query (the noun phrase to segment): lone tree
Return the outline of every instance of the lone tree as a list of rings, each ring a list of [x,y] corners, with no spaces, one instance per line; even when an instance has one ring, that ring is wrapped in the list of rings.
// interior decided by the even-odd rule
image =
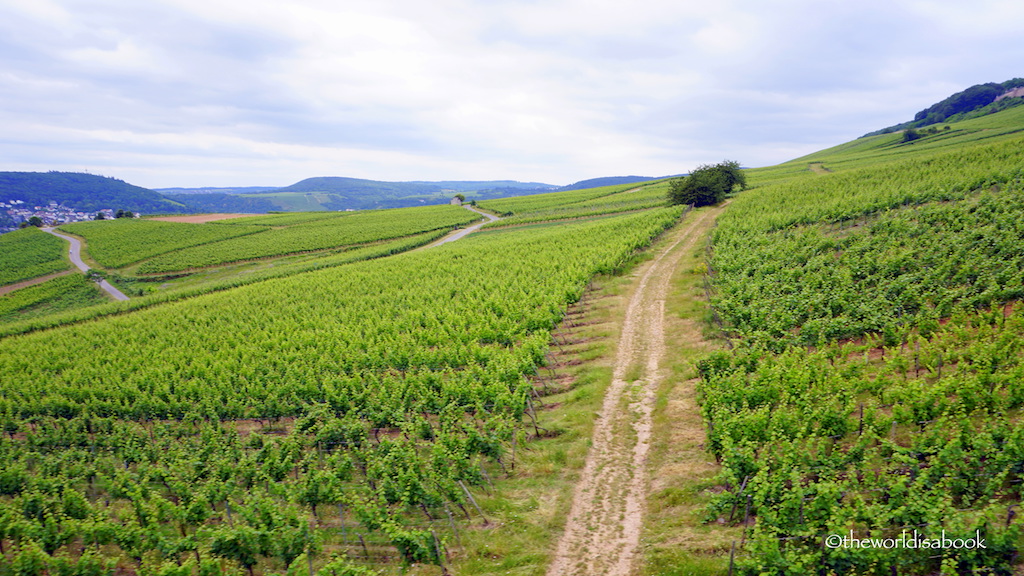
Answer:
[[[670,185],[669,194],[670,204],[689,204],[697,207],[715,204],[721,201],[738,186],[744,190],[746,186],[746,180],[738,162],[726,160],[718,164],[712,165],[702,165],[691,172],[689,176],[673,180]]]

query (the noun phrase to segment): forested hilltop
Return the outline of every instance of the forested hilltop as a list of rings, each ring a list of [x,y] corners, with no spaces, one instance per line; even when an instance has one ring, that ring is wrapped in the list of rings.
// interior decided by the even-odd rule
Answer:
[[[1024,87],[1024,78],[1016,78],[1000,83],[988,83],[976,85],[955,94],[915,114],[913,120],[866,134],[865,136],[870,136],[929,126],[944,122],[954,122],[992,113],[1024,103],[1024,93],[1016,89]]]
[[[83,173],[63,172],[0,172],[0,201],[20,200],[29,205],[44,205],[54,202],[79,210],[92,212],[103,209],[121,209],[145,213],[181,213],[190,211],[185,205],[168,199],[154,191],[127,183],[119,179]]]

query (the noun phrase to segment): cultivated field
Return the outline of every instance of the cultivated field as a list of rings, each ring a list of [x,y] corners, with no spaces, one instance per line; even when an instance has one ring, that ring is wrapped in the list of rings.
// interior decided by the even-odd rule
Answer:
[[[865,138],[773,167],[747,171],[749,187],[722,205],[694,210],[666,206],[667,181],[480,202],[483,209],[504,217],[452,243],[428,245],[481,215],[453,205],[345,213],[317,212],[251,216],[205,223],[124,220],[70,225],[104,275],[133,298],[109,303],[82,274],[69,274],[0,296],[0,574],[295,575],[426,574],[1011,574],[1019,572],[1024,474],[1024,310],[1024,106],[939,128],[910,143],[893,134]],[[1,237],[4,285],[68,269],[62,240],[28,229]],[[985,547],[872,548],[836,545],[835,537],[898,538],[908,532],[928,541],[984,539]]]

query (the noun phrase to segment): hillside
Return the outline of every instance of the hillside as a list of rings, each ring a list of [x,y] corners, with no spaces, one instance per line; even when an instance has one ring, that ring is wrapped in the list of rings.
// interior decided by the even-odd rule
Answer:
[[[964,120],[998,111],[1024,103],[1019,88],[1024,87],[1024,78],[1016,78],[1000,83],[988,83],[972,86],[916,113],[913,120],[869,133],[864,136],[871,136],[924,127],[946,122]]]
[[[59,172],[0,172],[0,201],[20,200],[31,206],[47,204],[53,202],[84,211],[96,211],[102,209],[121,209],[144,213],[181,212],[190,211],[183,204],[169,199],[151,190],[129,184],[119,179],[81,173]]]
[[[548,191],[557,187],[539,183],[524,183],[513,181],[422,181],[392,182],[343,177],[315,177],[306,179],[286,187],[260,192],[243,194],[243,197],[271,201],[279,210],[294,211],[392,208],[447,203],[455,193],[461,193],[472,199],[499,197],[532,192]]]
[[[131,301],[96,305],[90,282],[77,273],[11,292],[0,300],[0,522],[5,566],[20,574],[384,574],[391,576],[546,574],[553,576],[727,574],[1017,574],[1024,568],[1024,426],[1024,105],[945,122],[910,142],[895,132],[866,137],[747,174],[749,187],[715,208],[667,207],[667,180],[480,200],[478,206],[503,218],[455,242],[431,247],[433,241],[481,217],[461,206],[425,206],[392,210],[274,214],[198,224],[137,220],[88,222],[62,228],[83,237],[99,272],[126,289]],[[61,268],[64,249],[35,229],[6,239],[20,247],[10,263],[41,275]],[[843,546],[843,536],[898,541],[903,534],[928,546]],[[331,181],[314,181],[288,198],[311,203]]]
[[[157,190],[168,198],[185,205],[194,212],[222,212],[251,213],[275,211],[333,211],[355,209],[373,209],[407,207],[448,203],[455,194],[462,194],[470,200],[480,201],[539,194],[557,191],[583,190],[622,184],[651,182],[658,178],[639,176],[621,176],[588,179],[565,186],[507,180],[469,181],[409,181],[395,182],[343,177],[312,177],[285,187],[189,188],[170,188]]]
[[[1023,528],[1014,511],[1022,502],[1024,444],[1018,418],[1024,403],[1024,306],[1024,248],[1020,243],[1024,210],[1024,107],[1019,106],[958,121],[947,117],[948,129],[921,131],[921,138],[907,141],[898,134],[877,134],[748,174],[752,189],[736,196],[712,233],[706,289],[716,324],[731,346],[699,360],[697,391],[706,428],[706,447],[721,466],[717,484],[705,494],[704,517],[733,530],[736,546],[718,565],[737,574],[807,573],[793,567],[819,567],[823,573],[1018,573]],[[899,539],[904,532],[930,546],[861,548],[844,544],[842,538]],[[974,541],[974,550],[934,543],[944,538]]]

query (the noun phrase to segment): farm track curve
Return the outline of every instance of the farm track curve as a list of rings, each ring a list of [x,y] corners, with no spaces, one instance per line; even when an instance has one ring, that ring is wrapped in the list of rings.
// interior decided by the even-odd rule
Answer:
[[[42,228],[43,231],[65,240],[70,243],[68,254],[71,261],[77,268],[83,272],[90,272],[90,267],[81,259],[81,242],[77,239],[57,232],[50,228]],[[126,301],[130,298],[124,294],[110,284],[105,280],[100,280],[98,283],[101,288],[109,294],[116,300]]]

